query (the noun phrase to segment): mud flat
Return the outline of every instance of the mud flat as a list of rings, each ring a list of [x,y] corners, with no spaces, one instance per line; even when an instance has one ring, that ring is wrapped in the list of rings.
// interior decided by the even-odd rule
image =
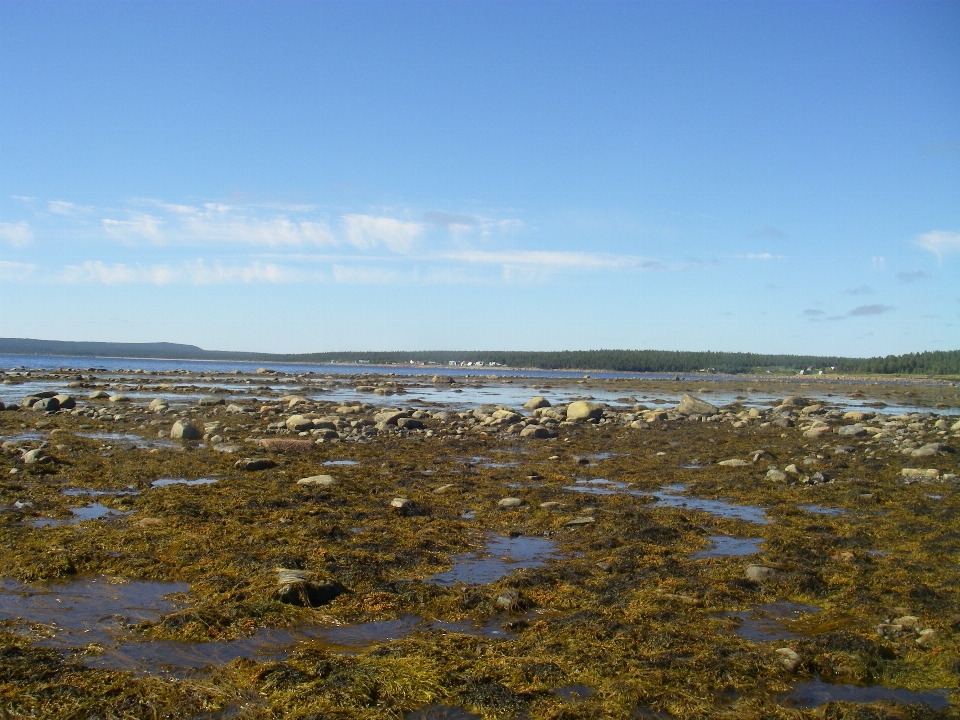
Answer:
[[[0,717],[391,718],[960,718],[960,489],[960,393],[951,385],[790,382],[408,377],[379,375],[111,373],[86,370],[5,373],[0,429]]]

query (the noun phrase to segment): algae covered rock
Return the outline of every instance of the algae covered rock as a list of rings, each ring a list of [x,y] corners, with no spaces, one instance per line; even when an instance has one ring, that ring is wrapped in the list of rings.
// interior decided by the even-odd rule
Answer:
[[[348,591],[342,584],[334,581],[314,582],[310,580],[310,573],[300,570],[284,568],[277,568],[278,578],[278,585],[275,594],[276,598],[282,602],[288,604],[306,607],[314,607],[327,604]]]
[[[235,468],[246,471],[258,471],[272,468],[276,466],[275,462],[266,458],[245,458],[238,460],[235,464]]]

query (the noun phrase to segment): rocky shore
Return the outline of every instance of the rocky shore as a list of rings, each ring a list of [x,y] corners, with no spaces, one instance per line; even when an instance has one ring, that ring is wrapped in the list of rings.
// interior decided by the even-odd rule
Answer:
[[[0,468],[0,717],[575,718],[960,718],[960,491],[960,388],[948,383],[892,384],[740,380],[717,382],[535,378],[249,373],[107,372],[95,369],[4,373]]]

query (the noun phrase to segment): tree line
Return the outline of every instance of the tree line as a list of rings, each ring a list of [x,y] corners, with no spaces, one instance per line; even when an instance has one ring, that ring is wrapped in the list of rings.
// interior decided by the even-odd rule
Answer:
[[[196,346],[170,343],[123,343],[54,341],[17,338],[0,338],[0,353],[8,354],[236,361],[312,363],[320,364],[333,362],[383,364],[435,363],[439,366],[448,366],[450,362],[495,364],[515,368],[535,368],[549,370],[598,370],[622,372],[687,373],[702,371],[729,374],[764,372],[798,373],[802,370],[849,373],[944,375],[960,375],[960,351],[932,351],[870,358],[777,354],[606,349],[577,351],[423,351],[333,352],[290,354],[262,353],[205,350]]]

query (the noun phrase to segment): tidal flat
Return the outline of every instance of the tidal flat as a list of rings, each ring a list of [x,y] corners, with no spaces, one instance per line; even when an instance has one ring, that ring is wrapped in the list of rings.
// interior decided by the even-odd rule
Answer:
[[[803,718],[960,718],[960,388],[950,383],[737,379],[727,381],[296,374],[109,371],[93,369],[3,373],[0,442],[0,717],[61,718]]]

